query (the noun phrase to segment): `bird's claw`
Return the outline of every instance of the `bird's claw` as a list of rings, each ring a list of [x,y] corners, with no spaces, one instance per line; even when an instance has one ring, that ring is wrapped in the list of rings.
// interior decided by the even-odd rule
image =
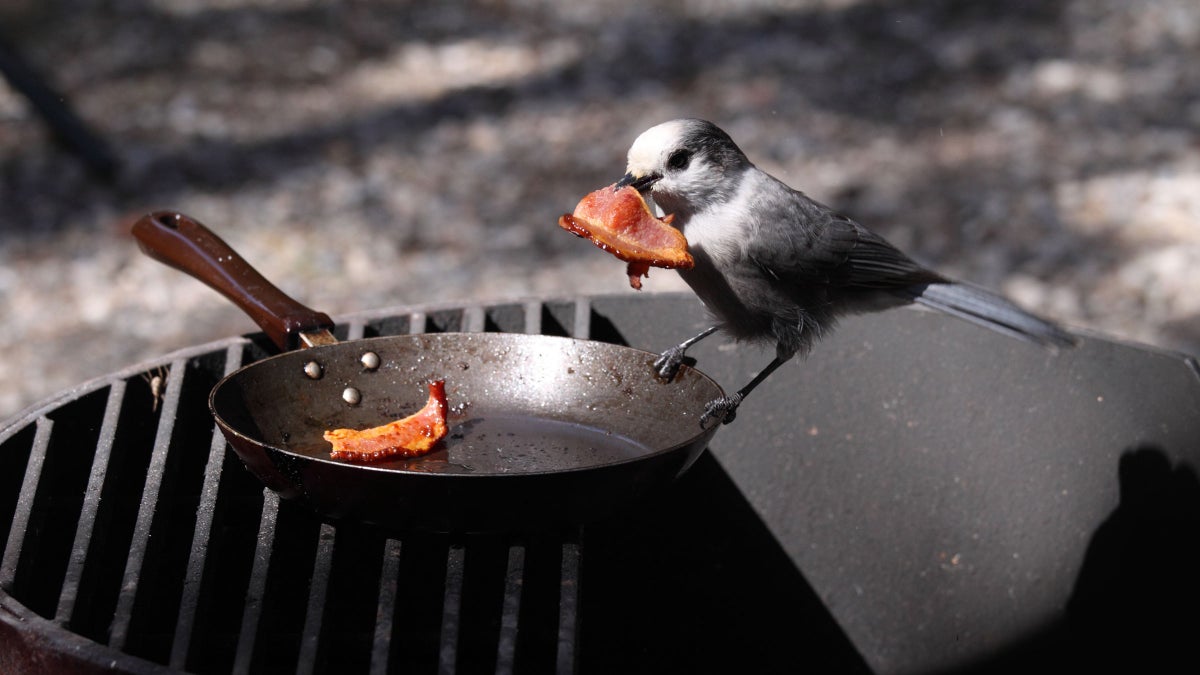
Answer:
[[[669,382],[673,380],[679,369],[684,362],[685,358],[685,349],[679,346],[674,346],[666,350],[654,361],[652,365],[659,377]]]
[[[707,428],[708,422],[715,419],[722,424],[728,424],[735,419],[737,409],[740,405],[744,397],[740,392],[729,396],[719,398],[709,402],[706,406],[705,412],[700,419],[701,428]]]

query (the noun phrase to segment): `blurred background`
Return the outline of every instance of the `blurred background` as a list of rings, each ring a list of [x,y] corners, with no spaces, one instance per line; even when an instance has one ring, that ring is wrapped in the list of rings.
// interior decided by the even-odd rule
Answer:
[[[618,179],[632,138],[654,123],[680,116],[708,117],[726,129],[756,164],[877,230],[920,260],[950,275],[1000,290],[1023,305],[1069,325],[1166,348],[1200,353],[1200,3],[1190,0],[1026,0],[966,3],[955,0],[643,0],[630,8],[597,1],[491,0],[437,2],[276,0],[4,0],[0,5],[0,55],[31,68],[103,143],[80,155],[10,83],[0,86],[0,420],[66,387],[183,347],[256,330],[236,309],[198,283],[141,256],[127,231],[134,218],[153,208],[178,209],[208,224],[281,287],[329,314],[416,304],[631,292],[620,264],[555,225],[583,194]],[[653,271],[643,293],[685,289],[674,272]]]

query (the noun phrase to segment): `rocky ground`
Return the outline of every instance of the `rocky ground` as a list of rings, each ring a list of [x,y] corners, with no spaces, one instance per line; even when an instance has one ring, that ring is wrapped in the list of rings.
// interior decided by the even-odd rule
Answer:
[[[1192,0],[1025,0],[968,4],[950,0],[647,0],[621,9],[600,1],[496,0],[426,3],[293,0],[118,0],[107,2],[13,0],[0,6],[0,31],[111,147],[119,166],[111,176],[99,176],[57,142],[21,96],[0,83],[0,420],[72,384],[193,344],[252,330],[250,322],[208,289],[139,255],[127,232],[134,217],[152,208],[176,208],[206,222],[286,290],[330,314],[418,303],[629,291],[620,265],[553,224],[582,194],[619,178],[627,145],[643,128],[672,117],[702,115],[724,126],[758,165],[868,224],[931,266],[1007,293],[1022,304],[1067,324],[1164,347],[1200,353],[1200,5]],[[673,272],[659,272],[646,281],[649,292],[683,289]]]

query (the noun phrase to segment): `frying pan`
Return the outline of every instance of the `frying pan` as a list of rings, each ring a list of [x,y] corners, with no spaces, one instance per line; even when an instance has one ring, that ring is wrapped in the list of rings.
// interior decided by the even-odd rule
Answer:
[[[223,241],[197,221],[179,213],[160,211],[141,217],[132,230],[144,253],[187,273],[228,297],[252,318],[284,352],[246,366],[219,381],[210,394],[209,407],[221,431],[249,470],[283,497],[299,499],[320,514],[408,530],[459,532],[532,530],[600,519],[662,488],[688,468],[707,445],[719,424],[705,429],[699,422],[705,403],[724,394],[707,375],[685,366],[671,383],[658,379],[651,366],[655,354],[623,346],[561,337],[500,333],[434,333],[336,341],[329,316],[301,305],[268,282]],[[375,427],[418,410],[428,398],[427,382],[444,378],[450,411],[447,436],[426,456],[361,464],[331,460],[324,429]]]

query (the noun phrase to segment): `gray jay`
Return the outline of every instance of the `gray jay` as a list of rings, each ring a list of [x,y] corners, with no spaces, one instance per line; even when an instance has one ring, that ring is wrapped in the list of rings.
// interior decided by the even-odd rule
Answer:
[[[798,354],[807,355],[815,341],[830,331],[839,316],[917,303],[970,321],[984,327],[1049,347],[1073,345],[1071,334],[978,287],[955,282],[919,265],[880,236],[757,168],[722,129],[705,120],[681,119],[660,124],[639,135],[628,152],[627,171],[616,187],[632,185],[664,213],[674,214],[673,224],[685,234],[695,267],[678,272],[718,322],[712,328],[664,352],[654,365],[662,378],[673,379],[689,347],[719,329],[739,339],[774,342],[776,357],[740,391],[709,403],[701,420],[731,422],[744,398],[782,364]]]

